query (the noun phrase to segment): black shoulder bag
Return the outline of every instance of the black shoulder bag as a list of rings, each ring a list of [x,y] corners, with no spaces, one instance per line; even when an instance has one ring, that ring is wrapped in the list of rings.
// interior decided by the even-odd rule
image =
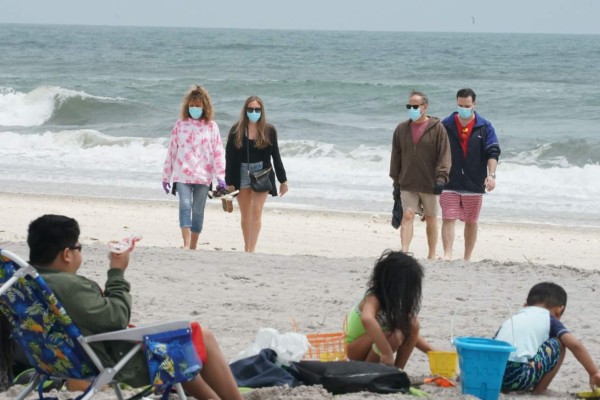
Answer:
[[[247,141],[247,154],[248,172],[250,179],[251,187],[254,192],[270,192],[272,189],[272,184],[270,178],[271,167],[265,168],[255,172],[250,171],[249,148],[250,144],[249,135],[248,132],[246,137]]]

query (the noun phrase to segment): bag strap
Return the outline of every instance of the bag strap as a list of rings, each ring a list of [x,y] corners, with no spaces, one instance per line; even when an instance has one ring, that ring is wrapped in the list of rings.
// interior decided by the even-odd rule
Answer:
[[[246,130],[246,138],[247,156],[247,160],[248,174],[250,177],[250,168],[249,153],[249,149],[250,143],[248,130]]]

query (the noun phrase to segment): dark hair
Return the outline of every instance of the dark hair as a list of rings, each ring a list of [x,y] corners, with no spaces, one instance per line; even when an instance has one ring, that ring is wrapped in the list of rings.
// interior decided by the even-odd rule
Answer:
[[[474,103],[476,100],[476,94],[472,89],[468,88],[464,88],[459,90],[458,91],[456,97],[459,98],[466,98],[471,97]]]
[[[548,307],[565,306],[566,308],[567,300],[567,293],[560,285],[550,282],[542,282],[533,286],[530,290],[527,297],[527,305],[532,306],[540,304],[543,304]]]
[[[75,219],[60,215],[56,215],[46,214],[29,223],[27,242],[30,250],[29,260],[31,264],[35,265],[44,266],[51,264],[59,253],[70,246],[74,246],[78,242],[80,233],[79,225]]]
[[[404,253],[397,251],[385,250],[376,263],[368,283],[367,293],[376,296],[380,303],[381,309],[386,317],[391,329],[401,331],[406,338],[410,336],[412,321],[419,313],[422,296],[422,282],[424,275],[421,265],[412,257]]]

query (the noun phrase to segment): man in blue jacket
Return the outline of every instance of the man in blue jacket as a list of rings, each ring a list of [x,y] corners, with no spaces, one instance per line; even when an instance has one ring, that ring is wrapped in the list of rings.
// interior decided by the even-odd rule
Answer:
[[[455,223],[458,218],[465,223],[464,232],[465,241],[464,260],[470,260],[477,236],[479,214],[481,209],[483,193],[492,191],[496,184],[496,169],[500,152],[500,147],[492,124],[475,112],[476,94],[472,89],[466,88],[457,92],[457,110],[442,121],[448,135],[450,145],[452,162],[449,181],[445,186],[440,198],[440,203],[442,211],[442,239],[444,250],[444,260],[452,260],[452,249],[455,233]]]

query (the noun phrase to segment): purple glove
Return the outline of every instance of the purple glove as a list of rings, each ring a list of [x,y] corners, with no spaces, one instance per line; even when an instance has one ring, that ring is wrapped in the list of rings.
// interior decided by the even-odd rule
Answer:
[[[162,185],[164,190],[166,194],[168,194],[171,188],[171,186],[169,182],[162,182]]]
[[[218,183],[218,184],[217,188],[220,189],[226,189],[227,187],[227,186],[225,181],[221,179],[217,179]]]

